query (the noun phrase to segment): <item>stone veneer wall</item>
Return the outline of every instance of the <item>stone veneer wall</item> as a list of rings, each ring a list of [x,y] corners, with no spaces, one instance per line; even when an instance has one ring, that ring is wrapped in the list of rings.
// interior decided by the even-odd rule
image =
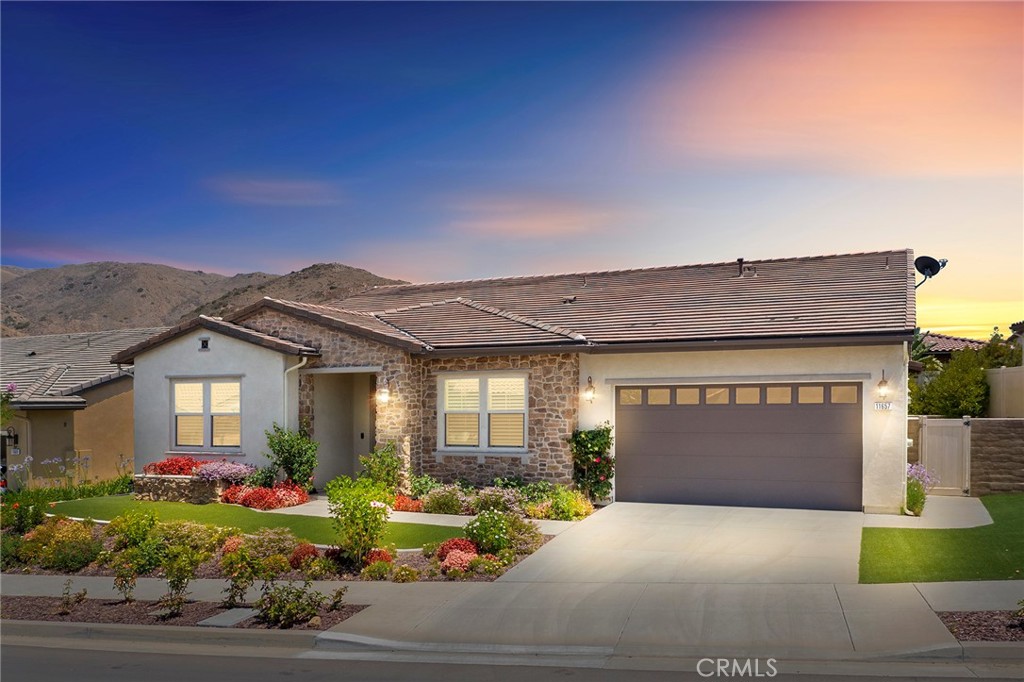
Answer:
[[[977,496],[1000,492],[1024,492],[1024,419],[993,419],[971,419],[970,491],[972,496]]]
[[[309,321],[272,310],[262,310],[242,321],[244,325],[264,333],[319,348],[322,356],[310,358],[306,368],[380,366],[383,370],[377,374],[377,388],[385,387],[390,381],[391,400],[385,405],[378,404],[375,409],[376,446],[396,441],[407,468],[411,466],[411,456],[420,443],[420,427],[424,412],[421,399],[420,374],[409,353],[385,344],[325,327]],[[300,373],[298,406],[300,422],[308,425],[311,435],[315,436],[313,375]]]
[[[306,367],[382,366],[377,376],[378,389],[390,383],[391,398],[387,405],[376,405],[376,445],[398,442],[408,472],[427,473],[447,481],[463,478],[479,483],[488,483],[496,476],[521,476],[528,480],[571,481],[572,465],[567,439],[576,426],[579,363],[577,354],[541,354],[464,358],[438,358],[410,354],[398,348],[333,329],[276,311],[263,309],[241,322],[258,331],[319,348],[322,356],[310,359]],[[465,455],[446,455],[436,458],[437,400],[436,372],[485,370],[529,370],[529,396],[528,455],[526,463],[520,457]],[[299,377],[299,416],[315,437],[313,375]]]
[[[463,358],[429,358],[422,360],[424,405],[428,406],[423,423],[420,471],[447,481],[463,478],[477,484],[488,484],[495,476],[520,476],[529,481],[540,480],[569,484],[572,477],[572,458],[567,440],[577,424],[579,368],[578,354],[565,353]],[[437,373],[442,372],[473,371],[490,371],[495,370],[529,370],[528,387],[529,397],[527,443],[528,456],[525,462],[521,456],[465,455],[434,455],[437,448]]]
[[[197,504],[218,503],[222,488],[220,482],[207,480],[196,477],[176,475],[147,475],[143,474],[134,476],[134,500],[182,502]]]

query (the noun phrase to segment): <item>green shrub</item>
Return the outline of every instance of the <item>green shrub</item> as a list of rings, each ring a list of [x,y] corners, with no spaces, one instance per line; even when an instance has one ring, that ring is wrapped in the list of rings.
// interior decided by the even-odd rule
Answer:
[[[326,557],[320,556],[307,558],[303,561],[301,569],[307,579],[314,580],[325,580],[333,577],[336,573],[336,567],[335,563]]]
[[[92,483],[85,483],[74,485],[63,485],[10,491],[4,495],[4,508],[17,502],[21,505],[36,504],[42,509],[52,502],[56,502],[131,493],[133,489],[133,478],[130,473],[110,480]]]
[[[433,557],[436,553],[441,543],[439,542],[428,542],[423,544],[421,549],[423,556],[428,558]]]
[[[390,507],[394,502],[393,492],[384,484],[376,482],[368,478],[350,479],[344,475],[327,483],[327,495],[335,529],[338,535],[338,547],[342,554],[358,566],[362,564],[366,555],[375,547],[379,546],[386,530]]]
[[[383,561],[376,561],[369,564],[363,568],[360,575],[365,579],[382,581],[390,578],[393,566],[391,562]]]
[[[243,544],[248,551],[255,557],[259,559],[265,559],[273,555],[283,555],[289,558],[300,543],[298,539],[289,528],[263,528],[253,534],[244,537]]]
[[[494,555],[486,554],[488,555],[478,555],[469,561],[468,570],[475,573],[485,575],[500,575],[505,571],[505,567],[501,561]]]
[[[520,493],[526,503],[535,503],[542,502],[549,499],[555,487],[553,484],[547,481],[535,481],[524,485],[520,489]]]
[[[184,546],[208,557],[214,553],[228,537],[240,533],[239,529],[233,528],[224,528],[208,524],[184,520],[177,520],[157,523],[151,532],[153,537],[159,540],[169,547],[178,546]]]
[[[593,504],[579,491],[570,489],[564,486],[557,486],[551,491],[549,514],[548,518],[559,520],[577,520],[588,517],[593,512]]]
[[[419,572],[414,567],[404,564],[394,568],[391,577],[392,582],[403,583],[416,582],[419,578]]]
[[[180,615],[186,602],[188,594],[187,588],[196,575],[198,568],[209,555],[192,547],[184,545],[168,546],[161,566],[169,592],[160,599],[160,605],[168,610],[168,618]]]
[[[275,465],[270,465],[264,467],[258,468],[244,479],[243,484],[255,488],[272,488],[276,482],[279,468]]]
[[[984,368],[977,352],[969,348],[953,353],[950,361],[941,372],[919,390],[916,403],[923,414],[957,418],[963,416],[977,417],[984,414],[988,406],[989,391]]]
[[[496,553],[510,546],[510,518],[518,518],[518,515],[497,511],[484,511],[464,526],[464,535],[478,546],[480,551],[486,553]]]
[[[233,608],[245,603],[248,590],[252,587],[259,576],[261,571],[261,560],[254,557],[246,547],[242,546],[229,553],[225,553],[220,560],[220,567],[228,580],[228,586],[224,589],[225,594],[224,605],[229,608]]]
[[[57,612],[60,615],[67,615],[71,612],[72,608],[84,602],[87,597],[87,590],[84,588],[76,593],[72,593],[71,590],[73,584],[73,580],[69,578],[64,582],[61,599],[60,606]]]
[[[23,564],[20,558],[21,548],[23,543],[23,539],[20,535],[12,533],[3,533],[0,537],[0,571],[6,572]]]
[[[36,564],[43,568],[71,572],[78,571],[96,560],[102,549],[102,543],[93,537],[91,525],[61,517],[52,517],[25,535],[20,550],[19,557],[27,563]]]
[[[0,525],[18,534],[24,534],[44,521],[48,503],[37,501],[32,499],[11,502],[9,499],[5,499],[0,510]]]
[[[146,574],[154,570],[163,563],[166,547],[160,540],[150,537],[138,545],[112,553],[106,563],[112,567],[115,573],[114,586],[121,593],[124,600],[130,602],[133,598],[133,591],[136,585],[138,576]]]
[[[148,539],[152,530],[157,525],[157,514],[152,510],[148,509],[128,510],[111,520],[104,530],[104,534],[114,538],[114,549],[118,550],[138,546]]]
[[[604,499],[610,496],[614,474],[614,458],[609,454],[613,443],[612,428],[608,422],[593,429],[585,430],[576,429],[569,440],[573,458],[573,479],[576,487],[592,500]]]
[[[390,442],[376,449],[367,455],[358,457],[363,469],[358,476],[368,478],[391,491],[397,491],[402,483],[402,459],[398,456],[395,442]]]
[[[258,618],[267,624],[283,628],[287,628],[310,621],[324,606],[328,598],[318,591],[312,589],[312,583],[307,580],[299,587],[292,582],[279,584],[265,583],[261,596],[255,605],[259,612]],[[332,607],[336,603],[340,607],[341,599],[340,595],[336,595]]]
[[[458,485],[445,485],[431,491],[423,500],[423,511],[427,513],[444,514],[451,514],[456,515],[465,513],[468,507],[468,502],[466,494]]]
[[[422,499],[435,489],[441,487],[442,483],[428,474],[420,476],[411,476],[410,483],[411,495],[413,498]]]
[[[524,509],[524,513],[528,518],[535,519],[551,519],[551,514],[552,500],[545,500],[539,502],[527,504]]]
[[[317,451],[319,444],[309,436],[305,428],[301,428],[297,431],[286,429],[275,423],[270,431],[265,431],[268,445],[272,453],[269,457],[270,461],[284,472],[286,477],[307,490],[312,489],[314,472],[317,465]]]
[[[907,484],[907,500],[906,505],[908,510],[916,516],[920,516],[924,508],[926,497],[925,489],[921,482],[913,479],[908,479]]]

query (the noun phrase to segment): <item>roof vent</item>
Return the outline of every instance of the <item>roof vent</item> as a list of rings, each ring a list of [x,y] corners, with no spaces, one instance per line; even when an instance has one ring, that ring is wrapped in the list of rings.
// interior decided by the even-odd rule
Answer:
[[[31,357],[36,356],[36,352],[34,351],[29,351],[31,352],[27,353],[27,357]]]
[[[577,298],[576,296],[567,296],[562,298],[562,303],[567,305],[576,302]]]

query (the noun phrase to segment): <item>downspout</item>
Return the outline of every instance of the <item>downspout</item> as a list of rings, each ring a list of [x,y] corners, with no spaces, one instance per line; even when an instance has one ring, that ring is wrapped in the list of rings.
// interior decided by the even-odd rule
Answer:
[[[288,406],[288,394],[289,396],[288,376],[291,372],[295,371],[305,366],[308,362],[308,355],[301,358],[301,362],[285,370],[283,379],[284,383],[283,404],[283,421],[282,425],[285,429],[290,428],[288,422],[289,413]]]

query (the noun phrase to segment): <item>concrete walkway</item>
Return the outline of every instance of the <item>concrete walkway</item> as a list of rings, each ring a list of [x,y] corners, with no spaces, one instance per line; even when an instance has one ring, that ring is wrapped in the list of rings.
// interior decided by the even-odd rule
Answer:
[[[979,498],[969,497],[932,495],[928,497],[921,517],[894,515],[872,514],[864,515],[864,527],[936,529],[970,528],[992,524],[993,520],[982,502]]]
[[[341,585],[348,585],[347,602],[372,606],[317,637],[317,648],[351,649],[353,644],[390,649],[421,651],[572,654],[590,656],[644,656],[682,658],[737,654],[795,660],[856,660],[895,656],[959,657],[963,650],[934,614],[933,607],[942,610],[1011,610],[1024,595],[1024,581],[989,582],[864,585],[827,585],[619,584],[449,583],[315,582],[315,586],[326,593]],[[60,596],[65,576],[2,575],[0,590],[5,595]],[[87,589],[90,597],[117,598],[111,577],[75,577],[72,590]],[[220,600],[226,582],[218,580],[196,580],[190,587],[193,599]],[[135,591],[138,599],[157,599],[167,590],[163,580],[142,578]],[[1002,652],[1024,654],[1024,647],[1002,648]]]
[[[453,515],[412,512],[393,511],[388,520],[395,522],[458,527],[462,527],[476,516],[470,515]],[[325,495],[317,495],[312,497],[308,503],[291,507],[266,511],[265,513],[300,515],[319,517],[329,517],[330,513],[327,499]],[[536,522],[544,535],[558,535],[573,526],[577,522],[550,520],[537,520]]]

